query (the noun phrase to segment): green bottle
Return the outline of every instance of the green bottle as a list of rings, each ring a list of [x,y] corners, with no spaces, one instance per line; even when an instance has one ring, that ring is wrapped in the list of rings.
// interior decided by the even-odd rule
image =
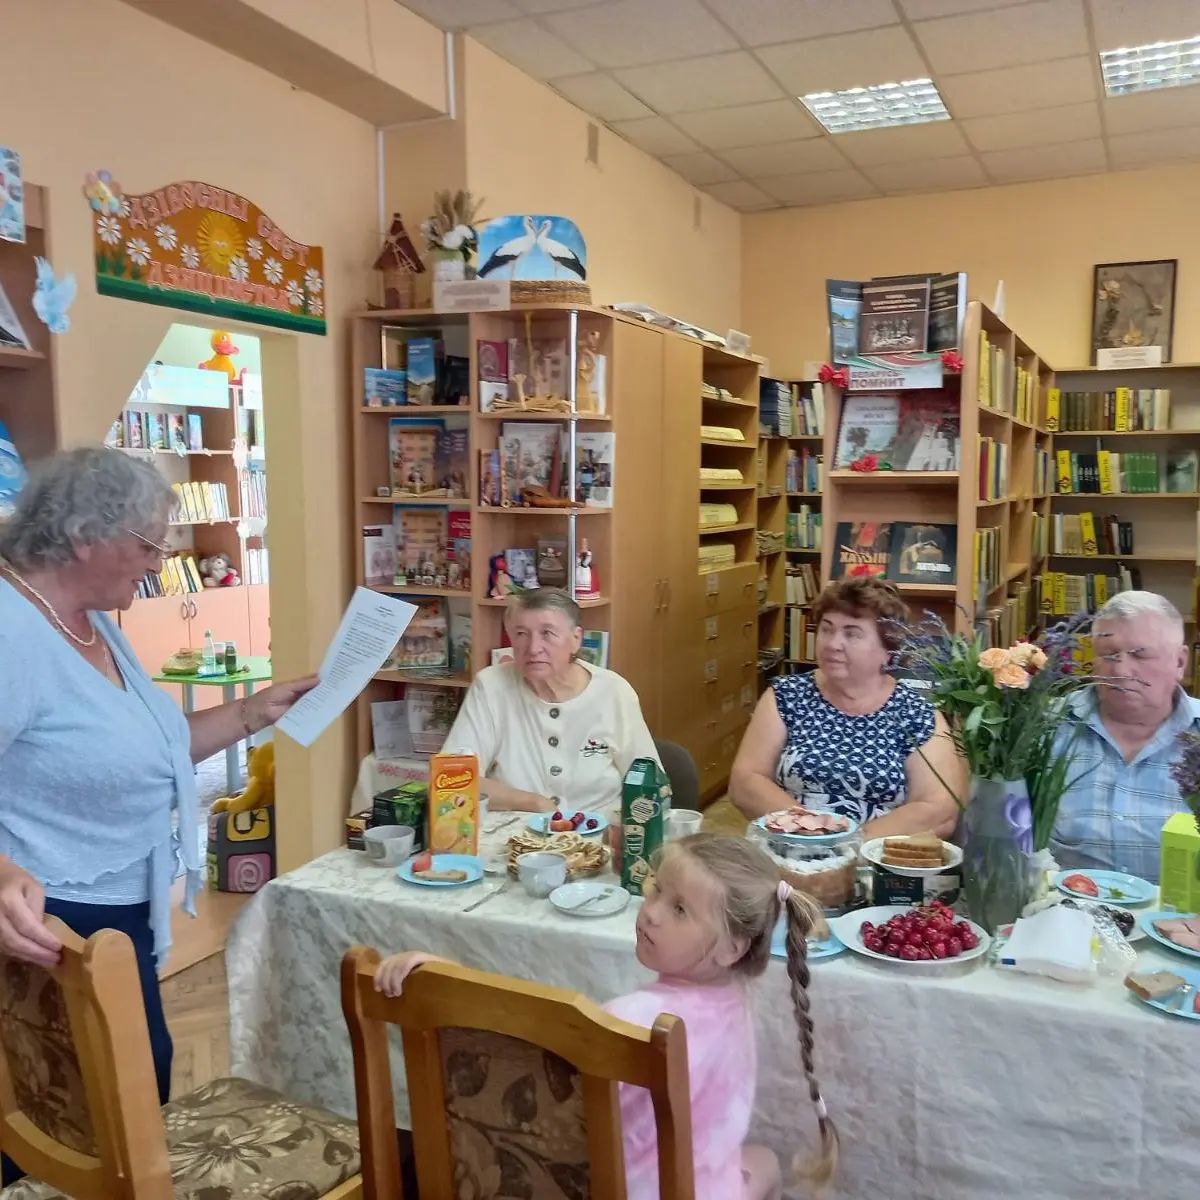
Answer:
[[[653,873],[655,859],[663,844],[666,816],[670,809],[672,793],[668,776],[653,758],[639,758],[634,760],[624,777],[622,788],[622,855],[621,874],[622,886],[633,895],[641,896],[648,877]]]

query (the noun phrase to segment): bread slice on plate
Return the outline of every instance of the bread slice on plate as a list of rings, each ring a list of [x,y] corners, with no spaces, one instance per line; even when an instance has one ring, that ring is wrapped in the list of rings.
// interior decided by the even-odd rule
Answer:
[[[945,856],[942,840],[930,832],[902,837],[884,838],[881,856],[883,862],[910,867],[936,867],[944,864]]]
[[[1187,983],[1181,976],[1164,971],[1150,973],[1132,973],[1125,978],[1126,987],[1144,1000],[1157,1000],[1176,991]]]

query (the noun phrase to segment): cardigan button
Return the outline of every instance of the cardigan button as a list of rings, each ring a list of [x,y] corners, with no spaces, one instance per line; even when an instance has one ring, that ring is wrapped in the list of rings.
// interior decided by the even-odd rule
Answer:
[[[552,718],[558,718],[560,714],[560,710],[556,707],[552,707],[549,711],[549,716]]]
[[[550,775],[555,776],[561,775],[563,769],[559,766],[552,766],[550,769]]]
[[[556,736],[551,736],[548,740],[549,745],[556,748],[559,744],[559,738]]]

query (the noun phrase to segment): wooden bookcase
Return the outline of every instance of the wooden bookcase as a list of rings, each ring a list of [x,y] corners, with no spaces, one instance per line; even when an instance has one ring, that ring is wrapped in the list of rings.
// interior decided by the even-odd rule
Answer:
[[[960,400],[960,470],[951,472],[889,471],[864,474],[833,468],[844,394],[835,387],[825,386],[825,522],[821,566],[822,582],[831,578],[837,523],[876,520],[940,523],[957,526],[956,577],[954,584],[895,584],[917,615],[926,610],[938,614],[953,628],[968,633],[975,622],[1027,589],[1028,607],[1012,636],[1028,637],[1037,623],[1038,582],[1044,561],[1033,549],[1034,519],[1049,517],[1050,495],[1032,489],[1036,449],[1051,450],[1051,436],[1044,423],[1045,391],[1055,380],[1051,368],[983,303],[971,301],[964,325],[961,375],[945,375],[943,389]],[[1009,465],[1007,493],[997,499],[980,500],[980,437],[987,437],[1008,449]],[[993,579],[975,585],[975,531],[994,528],[999,539],[999,567]],[[1018,419],[1012,407],[1018,364],[1034,379],[1033,420]],[[992,404],[983,403],[981,347],[983,334],[1002,356],[996,375]]]
[[[785,549],[787,500],[786,495],[786,465],[788,441],[786,436],[766,431],[760,426],[757,457],[757,514],[760,537],[757,549],[759,571],[756,597],[758,609],[759,684],[761,690],[770,678],[781,670],[785,646],[786,559]]]
[[[441,315],[425,310],[369,311],[353,317],[354,535],[358,543],[362,527],[390,519],[392,499],[376,497],[376,489],[388,483],[388,419],[394,416],[433,415],[466,423],[470,452],[471,587],[449,599],[471,615],[470,671],[440,679],[390,672],[377,675],[356,704],[359,755],[371,751],[370,703],[398,697],[407,682],[463,689],[501,643],[504,602],[488,598],[488,559],[505,548],[536,546],[539,535],[564,537],[573,553],[586,537],[602,594],[583,605],[585,627],[609,632],[609,665],[634,686],[653,735],[685,744],[696,759],[706,794],[722,790],[756,694],[755,665],[757,646],[755,530],[758,363],[610,310],[541,304],[485,313]],[[560,424],[566,432],[596,430],[614,433],[613,508],[567,510],[485,507],[478,504],[480,451],[495,448],[503,422],[525,419]],[[477,343],[523,336],[529,322],[537,336],[565,338],[569,347],[590,339],[605,358],[605,414],[482,413],[479,409]],[[466,408],[364,407],[363,368],[382,366],[382,328],[442,338],[447,352],[470,360],[471,402]],[[701,497],[734,503],[739,519],[718,535],[736,544],[736,562],[702,576],[697,568],[701,537],[697,504]],[[700,464],[741,466],[744,483],[721,488],[701,488]],[[747,439],[744,445],[707,445],[699,432],[703,423],[737,426]],[[708,403],[700,395],[705,380],[728,389],[730,403]],[[356,553],[356,580],[364,582],[362,551]],[[430,594],[413,587],[399,594]]]

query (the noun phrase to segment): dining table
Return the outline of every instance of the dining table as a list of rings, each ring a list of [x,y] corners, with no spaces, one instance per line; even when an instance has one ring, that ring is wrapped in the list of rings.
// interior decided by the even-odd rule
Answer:
[[[1120,973],[1083,985],[1015,973],[985,957],[962,963],[877,962],[848,951],[809,964],[817,1076],[841,1138],[840,1164],[828,1197],[891,1200],[1010,1200],[1018,1194],[1041,1200],[1182,1200],[1200,1195],[1200,1022],[1150,1009],[1125,988]],[[351,945],[426,950],[476,968],[571,989],[601,1003],[651,981],[635,957],[636,898],[614,917],[567,916],[500,874],[469,886],[439,889],[406,883],[356,850],[338,849],[268,883],[241,913],[226,948],[231,1012],[231,1066],[235,1073],[351,1117],[356,1112],[352,1056],[340,1002],[339,963]],[[764,976],[750,983],[757,1031],[757,1095],[750,1136],[789,1164],[815,1147],[816,1122],[805,1084],[785,962],[773,957]],[[1138,971],[1200,966],[1146,938],[1135,945]],[[392,1031],[392,1070],[398,1123],[409,1128],[409,1103],[398,1036]],[[515,827],[511,815],[487,825],[480,856],[496,864]]]

